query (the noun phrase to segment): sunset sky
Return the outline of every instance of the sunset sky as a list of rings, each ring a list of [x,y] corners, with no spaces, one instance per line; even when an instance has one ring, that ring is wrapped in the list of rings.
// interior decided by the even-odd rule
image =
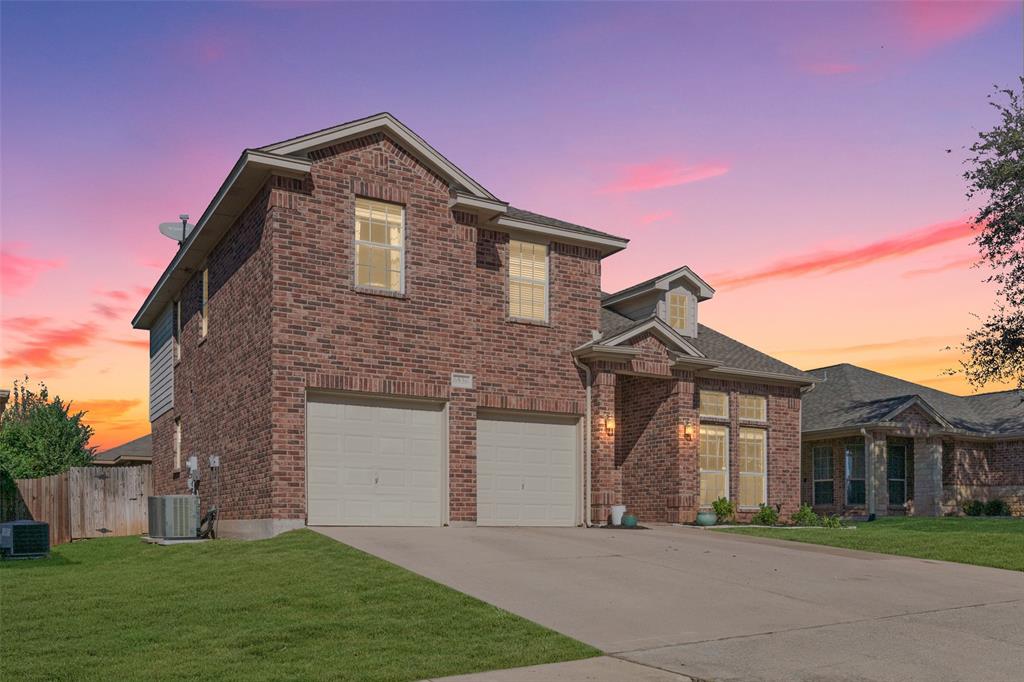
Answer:
[[[961,378],[940,375],[959,356],[948,350],[991,305],[994,291],[970,265],[975,255],[962,175],[967,146],[997,119],[985,100],[995,85],[1011,87],[1024,68],[1021,3],[939,3],[451,4],[3,3],[0,98],[2,319],[0,378],[5,386],[26,372],[89,413],[97,444],[107,448],[147,432],[147,332],[131,330],[130,319],[177,248],[155,228],[184,212],[199,217],[242,150],[382,111],[390,111],[495,194],[514,205],[629,237],[630,249],[604,261],[603,287],[609,292],[686,263],[718,289],[714,299],[701,305],[701,321],[801,368],[847,361],[959,394],[971,391]]]

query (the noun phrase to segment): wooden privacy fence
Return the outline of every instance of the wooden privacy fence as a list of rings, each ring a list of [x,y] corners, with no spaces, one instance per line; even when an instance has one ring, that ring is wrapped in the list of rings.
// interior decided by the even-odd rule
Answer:
[[[18,500],[5,504],[5,508],[15,508],[15,518],[28,518],[49,523],[51,546],[83,538],[138,535],[148,531],[148,497],[152,492],[151,464],[131,467],[74,467],[61,474],[35,479],[20,479],[15,481]]]

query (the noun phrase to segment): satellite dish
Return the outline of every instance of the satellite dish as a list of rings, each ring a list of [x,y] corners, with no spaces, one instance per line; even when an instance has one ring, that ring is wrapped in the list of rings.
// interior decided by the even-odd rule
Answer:
[[[167,222],[159,224],[159,230],[161,234],[177,241],[180,245],[188,236],[196,225],[188,223],[189,216],[186,214],[179,215],[179,222]]]

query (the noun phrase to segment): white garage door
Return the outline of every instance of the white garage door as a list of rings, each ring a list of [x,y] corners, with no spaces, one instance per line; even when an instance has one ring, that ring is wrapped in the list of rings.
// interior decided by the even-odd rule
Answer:
[[[484,414],[477,420],[478,525],[511,526],[575,526],[577,514],[578,474],[577,420],[558,417],[540,418],[493,414]]]
[[[444,431],[443,406],[408,402],[362,401],[329,397],[311,397],[307,406],[307,516],[309,525],[400,525],[441,526],[441,502]]]

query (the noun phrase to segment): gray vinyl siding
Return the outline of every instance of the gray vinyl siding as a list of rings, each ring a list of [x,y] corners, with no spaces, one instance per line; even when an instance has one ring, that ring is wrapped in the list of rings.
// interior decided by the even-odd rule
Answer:
[[[173,307],[168,305],[150,330],[150,407],[149,416],[151,422],[173,407],[173,380],[174,376],[173,345]]]

